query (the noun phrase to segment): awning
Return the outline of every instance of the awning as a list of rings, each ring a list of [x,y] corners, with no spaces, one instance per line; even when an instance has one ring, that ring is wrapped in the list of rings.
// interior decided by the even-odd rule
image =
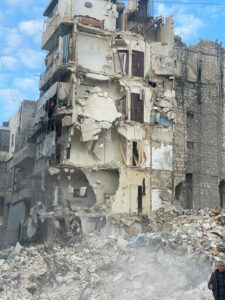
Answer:
[[[38,110],[43,107],[44,104],[45,106],[46,101],[53,97],[57,92],[58,82],[57,82],[53,84],[44,94],[38,101],[37,110]]]
[[[34,124],[36,124],[42,120],[40,119],[44,117],[46,113],[43,107],[44,107],[45,103],[57,93],[58,83],[59,82],[56,82],[46,91],[42,97],[38,100],[36,114],[35,112]]]

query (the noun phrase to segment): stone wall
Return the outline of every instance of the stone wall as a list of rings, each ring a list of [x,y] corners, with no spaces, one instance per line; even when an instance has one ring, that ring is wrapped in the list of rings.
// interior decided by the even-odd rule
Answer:
[[[182,66],[177,82],[176,90],[178,105],[183,115],[175,135],[175,143],[178,141],[175,148],[175,156],[174,163],[175,179],[177,171],[182,167],[182,158],[186,165],[185,174],[186,179],[183,183],[183,189],[180,197],[185,207],[192,208],[220,206],[221,203],[219,189],[219,184],[223,177],[224,172],[223,143],[223,76],[223,58],[221,46],[217,43],[201,40],[199,44],[186,48],[182,48],[183,55],[180,63]],[[185,152],[181,148],[182,143],[186,144],[183,148]],[[186,152],[186,155],[181,155]],[[177,182],[175,181],[175,187]]]

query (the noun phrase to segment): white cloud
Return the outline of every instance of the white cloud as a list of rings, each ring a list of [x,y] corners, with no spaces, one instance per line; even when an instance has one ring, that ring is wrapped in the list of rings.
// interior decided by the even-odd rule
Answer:
[[[15,78],[13,82],[14,86],[20,90],[25,91],[23,92],[32,91],[38,91],[38,79],[26,78]]]
[[[43,21],[41,20],[30,20],[26,21],[23,21],[19,23],[19,31],[23,34],[34,39],[34,41],[35,41],[40,44],[41,36],[41,35],[43,31]]]
[[[199,29],[203,27],[203,22],[199,19],[190,14],[184,14],[180,19],[178,18],[177,26],[175,26],[175,30],[174,28],[175,34],[179,35],[185,40],[186,40],[192,37],[196,37],[198,35]]]
[[[12,56],[1,56],[1,62],[3,69],[4,67],[4,72],[9,72],[7,71],[15,70],[17,68],[18,64],[18,62],[16,58]]]
[[[42,51],[38,51],[34,49],[30,48],[21,48],[23,49],[19,49],[19,50],[16,54],[21,63],[25,66],[31,69],[40,69],[41,65],[42,66],[44,58],[44,54]]]
[[[15,53],[16,49],[17,49],[23,46],[24,44],[24,40],[22,35],[18,33],[17,29],[15,28],[4,28],[3,30],[2,37],[5,41],[4,50],[5,53]]]
[[[21,101],[24,97],[19,90],[15,89],[2,88],[1,90],[0,88],[0,97],[1,115],[1,119],[7,121],[18,109]]]
[[[173,5],[169,8],[163,4],[158,4],[157,9],[157,13],[165,17],[172,15],[174,16],[174,25],[175,23],[174,30],[175,34],[179,35],[186,41],[187,41],[194,38],[198,36],[199,31],[204,25],[203,21],[192,13],[188,12],[187,8],[185,6],[179,5]]]

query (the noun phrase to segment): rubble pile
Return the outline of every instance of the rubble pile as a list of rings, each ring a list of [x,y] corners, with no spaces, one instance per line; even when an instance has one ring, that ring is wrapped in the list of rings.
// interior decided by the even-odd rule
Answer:
[[[125,299],[178,300],[182,299],[187,300],[212,300],[211,292],[207,288],[207,280],[216,260],[225,258],[224,228],[223,221],[223,211],[213,210],[202,210],[198,211],[188,210],[182,211],[173,206],[167,206],[158,210],[150,221],[144,220],[142,233],[138,233],[140,223],[138,217],[109,217],[104,228],[97,232],[84,236],[81,241],[65,245],[58,243],[51,248],[47,244],[22,246],[18,243],[15,247],[5,249],[0,252],[0,299],[47,299],[96,300]]]

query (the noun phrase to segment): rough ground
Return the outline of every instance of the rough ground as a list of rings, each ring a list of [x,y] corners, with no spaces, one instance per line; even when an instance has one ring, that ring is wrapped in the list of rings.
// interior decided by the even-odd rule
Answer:
[[[21,247],[18,243],[15,248],[8,248],[0,252],[0,299],[49,299],[86,300],[134,300],[138,299],[165,300],[208,300],[213,299],[211,293],[207,288],[206,284],[212,269],[214,261],[225,257],[224,227],[223,222],[222,212],[208,210],[180,212],[172,206],[160,209],[150,221],[144,220],[142,232],[135,236],[128,235],[127,233],[137,232],[140,224],[138,218],[120,216],[108,218],[106,226],[99,232],[83,237],[80,241],[74,242],[70,241],[65,244],[58,242],[52,247],[48,245],[31,245],[27,247]]]

